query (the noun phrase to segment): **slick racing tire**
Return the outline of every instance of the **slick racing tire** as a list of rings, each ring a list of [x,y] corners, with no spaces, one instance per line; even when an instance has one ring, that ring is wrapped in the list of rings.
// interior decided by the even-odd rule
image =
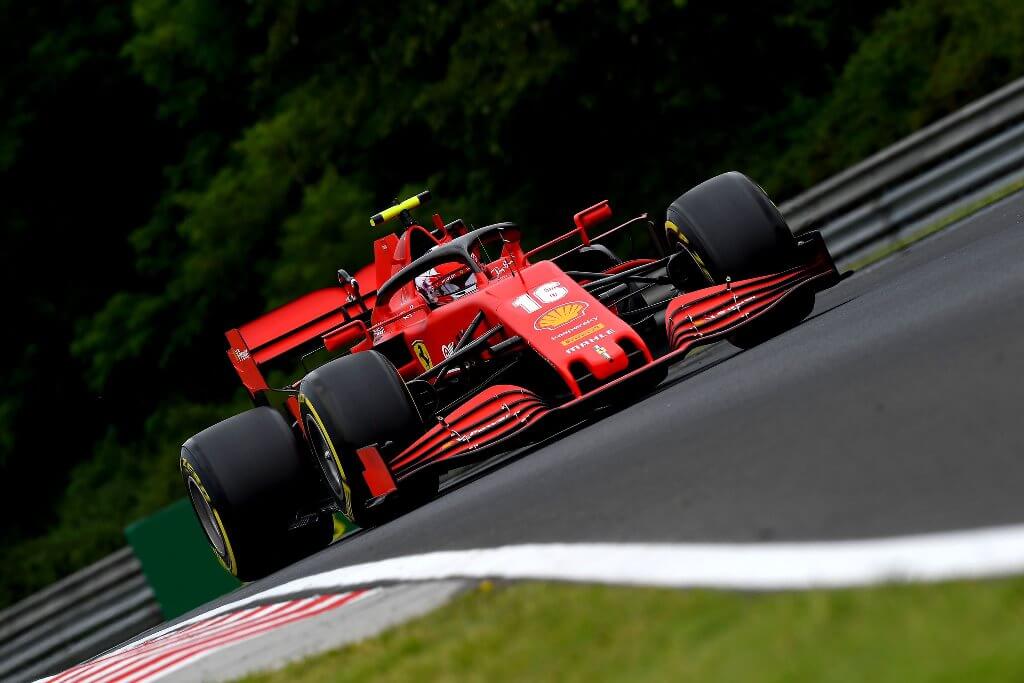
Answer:
[[[258,407],[227,419],[195,435],[182,445],[180,469],[192,507],[214,553],[229,572],[244,582],[265,576],[328,545],[333,537],[333,517],[328,513],[315,510],[302,516],[299,512],[324,498],[323,492],[289,425],[278,411],[269,407]]]
[[[298,397],[301,414],[313,457],[318,465],[324,480],[344,515],[359,527],[376,526],[389,518],[394,510],[392,505],[368,507],[371,495],[362,473],[364,469],[356,452],[358,448],[390,441],[404,441],[418,432],[421,422],[417,409],[403,381],[390,361],[378,352],[370,350],[338,358],[310,372],[301,382]],[[436,480],[431,495],[437,492]]]
[[[739,172],[729,172],[711,178],[678,197],[668,208],[666,222],[666,235],[671,246],[689,252],[700,271],[710,284],[724,284],[729,277],[732,281],[778,272],[795,265],[797,261],[797,243],[782,214],[760,186]],[[790,328],[807,316],[813,308],[815,294],[809,290],[801,290],[792,294],[754,322],[742,328],[728,339],[739,348],[749,348]]]

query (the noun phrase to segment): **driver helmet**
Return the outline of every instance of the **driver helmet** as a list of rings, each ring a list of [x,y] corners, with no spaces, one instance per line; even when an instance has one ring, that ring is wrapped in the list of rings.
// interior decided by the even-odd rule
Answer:
[[[456,263],[446,263],[429,270],[415,278],[415,285],[417,289],[428,301],[434,307],[449,303],[476,290],[477,284],[475,275],[467,266]]]

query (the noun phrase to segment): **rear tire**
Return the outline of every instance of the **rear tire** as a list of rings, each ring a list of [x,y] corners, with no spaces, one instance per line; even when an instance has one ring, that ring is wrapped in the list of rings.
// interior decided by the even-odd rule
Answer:
[[[420,432],[420,417],[405,384],[392,364],[381,353],[370,350],[338,358],[309,373],[301,382],[299,394],[300,409],[314,458],[320,467],[322,475],[344,515],[359,527],[374,527],[391,517],[395,509],[390,505],[367,507],[371,494],[362,474],[362,464],[356,452],[359,448],[388,441],[403,441]]]
[[[180,469],[194,512],[216,556],[230,573],[245,582],[261,578],[328,545],[333,538],[333,520],[331,514],[314,511],[300,519],[299,512],[324,496],[290,428],[280,413],[270,407],[259,407],[229,418],[195,435],[184,443],[181,450]]]
[[[783,271],[797,263],[797,242],[781,213],[761,187],[740,172],[728,172],[709,179],[680,196],[667,208],[666,233],[670,244],[689,253],[709,284],[724,284],[728,279],[737,280]],[[741,348],[750,348],[796,325],[812,311],[814,302],[814,292],[808,290],[794,293],[759,318],[730,337],[728,341]]]

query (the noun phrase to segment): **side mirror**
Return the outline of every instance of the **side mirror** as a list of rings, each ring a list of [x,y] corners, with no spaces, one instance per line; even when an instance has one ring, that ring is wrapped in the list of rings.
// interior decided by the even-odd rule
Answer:
[[[344,269],[337,270],[337,277],[339,284],[346,293],[348,303],[358,302],[360,307],[364,313],[368,312],[365,303],[363,302],[358,281],[353,277]]]
[[[575,214],[574,218],[574,222],[580,234],[583,243],[589,246],[590,240],[587,230],[592,227],[606,220],[612,216],[612,210],[608,200],[603,201]]]
[[[365,323],[361,320],[355,320],[325,333],[322,337],[325,348],[331,352],[336,352],[349,350],[365,341],[369,342],[370,338]]]
[[[344,269],[339,269],[337,272],[337,277],[339,284],[349,295],[349,301],[352,302],[358,297],[359,289],[358,282]]]

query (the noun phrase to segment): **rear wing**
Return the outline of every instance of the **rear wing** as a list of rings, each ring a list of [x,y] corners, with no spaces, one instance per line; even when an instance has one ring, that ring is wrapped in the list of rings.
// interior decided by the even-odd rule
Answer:
[[[343,288],[336,286],[313,291],[266,313],[255,319],[225,333],[228,344],[227,356],[243,384],[255,400],[259,393],[270,389],[259,367],[315,340],[357,318],[373,305],[376,294],[372,268],[364,268],[357,273],[359,283],[369,291],[357,300]]]

